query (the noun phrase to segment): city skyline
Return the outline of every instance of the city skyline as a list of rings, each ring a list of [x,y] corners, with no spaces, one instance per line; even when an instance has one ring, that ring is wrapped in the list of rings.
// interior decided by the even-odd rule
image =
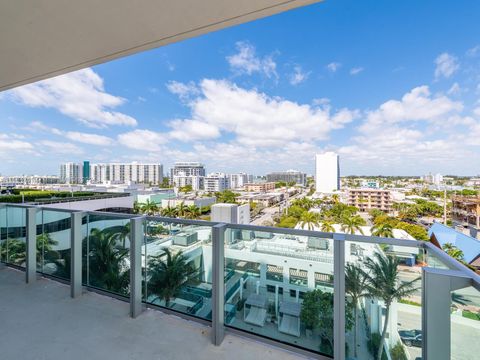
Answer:
[[[464,7],[430,1],[415,5],[415,13],[408,3],[364,5],[346,1],[322,3],[232,28],[6,92],[0,94],[0,117],[3,125],[0,135],[1,175],[32,174],[57,174],[58,164],[66,161],[117,162],[161,162],[167,170],[176,161],[201,161],[213,171],[259,174],[292,168],[314,174],[314,153],[335,150],[342,158],[341,175],[422,175],[429,172],[446,174],[475,175],[480,167],[480,65],[479,31],[475,17],[474,4]],[[347,5],[354,16],[340,17]],[[405,24],[406,13],[410,20]]]

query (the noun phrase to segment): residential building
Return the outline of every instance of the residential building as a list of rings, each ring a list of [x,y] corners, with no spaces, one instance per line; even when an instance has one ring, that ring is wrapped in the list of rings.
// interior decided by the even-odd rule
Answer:
[[[327,152],[322,154],[317,154],[315,158],[315,184],[316,192],[321,193],[332,193],[340,189],[340,171],[339,156],[335,153],[331,152]]]
[[[249,175],[245,173],[239,173],[235,174],[228,174],[229,179],[230,183],[230,188],[232,189],[243,188],[246,183],[250,182],[249,179]]]
[[[249,183],[245,184],[244,189],[245,187],[245,191],[252,192],[267,192],[275,190],[275,182],[265,182],[261,183]]]
[[[349,188],[346,192],[346,201],[348,205],[357,207],[361,212],[366,212],[372,209],[378,209],[386,212],[390,212],[392,210],[393,200],[390,190],[377,189],[363,188]]]
[[[0,186],[15,186],[23,185],[31,186],[53,184],[58,184],[60,180],[58,176],[48,175],[44,176],[38,175],[21,175],[17,176],[6,176],[0,177]]]
[[[181,187],[191,186],[193,191],[203,190],[204,186],[204,176],[196,176],[192,175],[188,176],[184,175],[174,175],[172,181],[173,186],[177,188],[183,188]]]
[[[368,188],[377,189],[381,186],[380,185],[378,180],[362,180],[361,183],[361,187],[364,188]]]
[[[442,184],[444,180],[444,176],[438,173],[436,174],[429,173],[428,175],[424,175],[422,178],[424,182],[438,186]]]
[[[174,176],[202,176],[202,177],[206,176],[206,172],[204,164],[197,162],[176,162],[171,170],[170,178],[173,180]]]
[[[207,192],[220,192],[225,190],[230,189],[230,179],[228,175],[221,173],[211,173],[203,179],[204,181],[204,190]]]
[[[170,199],[161,199],[161,207],[163,208],[172,207],[176,207],[182,203],[186,206],[190,206],[194,205],[198,207],[206,207],[215,204],[217,198],[213,197],[177,197]]]
[[[452,196],[452,207],[451,212],[454,225],[464,226],[471,236],[478,237],[480,232],[480,196]]]
[[[134,183],[157,184],[161,183],[163,179],[163,165],[158,163],[140,163],[135,162],[131,163],[108,163],[90,164],[90,178],[92,183],[103,183],[110,182],[120,184]]]
[[[217,222],[237,224],[250,224],[250,205],[247,203],[242,205],[222,203],[218,203],[211,206],[211,221]]]
[[[82,181],[84,185],[85,184],[90,180],[90,162],[88,161],[84,161],[83,164],[83,171],[82,173],[83,177]]]
[[[60,182],[68,184],[78,184],[83,183],[83,165],[71,162],[60,164]]]
[[[288,171],[273,172],[266,175],[267,177],[267,182],[282,182],[289,183],[294,182],[295,184],[305,186],[306,184],[306,180],[307,176],[306,173],[294,170],[286,170]]]

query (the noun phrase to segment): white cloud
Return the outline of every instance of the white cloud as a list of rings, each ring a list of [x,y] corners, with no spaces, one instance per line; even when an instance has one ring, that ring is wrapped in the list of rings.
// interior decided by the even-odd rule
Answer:
[[[192,96],[195,96],[199,94],[199,91],[194,82],[184,83],[183,83],[176,81],[171,81],[166,84],[167,89],[172,93],[178,96],[182,101],[186,101],[190,100]]]
[[[83,149],[74,144],[66,142],[60,142],[48,140],[43,140],[38,143],[41,151],[48,150],[46,151],[51,152],[57,154],[76,155],[80,155],[84,153]]]
[[[326,66],[329,71],[333,73],[335,73],[342,65],[341,63],[337,62],[331,62]]]
[[[161,133],[149,130],[142,130],[138,129],[136,130],[118,135],[117,139],[120,144],[132,149],[147,151],[159,151],[162,149],[161,145],[165,144],[168,140],[167,136],[163,133]]]
[[[198,140],[202,140],[218,138],[221,134],[220,129],[216,125],[197,120],[182,120],[178,119],[170,122],[169,126],[174,129],[169,133],[170,138],[187,142]]]
[[[362,67],[355,67],[351,69],[350,70],[350,74],[352,75],[356,75],[364,71],[364,68]]]
[[[191,111],[191,119],[175,123],[175,130],[174,137],[180,139],[195,139],[216,137],[220,131],[233,134],[239,143],[259,147],[281,146],[287,142],[296,141],[317,141],[327,139],[331,131],[342,128],[358,116],[358,112],[342,108],[334,113],[328,105],[318,106],[297,103],[279,98],[273,98],[254,89],[250,90],[241,88],[230,82],[223,80],[212,80],[204,79],[199,86],[201,95],[190,103]],[[199,131],[194,128],[200,128],[202,123],[203,129]]]
[[[480,55],[480,45],[477,45],[467,50],[466,55],[469,57],[475,57],[479,55]]]
[[[20,87],[9,91],[9,94],[13,100],[22,104],[32,107],[54,108],[66,116],[73,118],[88,126],[93,127],[102,128],[113,125],[137,126],[137,122],[133,117],[113,110],[124,103],[125,99],[107,93],[104,88],[103,79],[91,69],[88,68]]]
[[[290,76],[290,84],[295,86],[307,80],[310,74],[310,72],[305,72],[302,68],[302,67],[298,65],[294,67],[294,71]]]
[[[50,133],[59,136],[61,136],[70,140],[78,142],[92,145],[105,146],[114,145],[114,140],[109,137],[101,135],[96,134],[73,131],[63,131],[56,128],[50,127],[39,121],[34,121],[29,124],[27,130],[37,130]]]
[[[4,155],[8,153],[15,152],[31,152],[34,148],[30,142],[19,140],[19,137],[14,134],[6,134],[0,133],[0,155]]]
[[[461,87],[460,86],[456,81],[450,88],[447,92],[447,94],[452,95],[457,95],[461,93],[462,91]]]
[[[463,148],[450,132],[458,123],[470,124],[471,120],[457,116],[463,110],[463,104],[452,100],[445,96],[432,96],[427,86],[420,86],[407,93],[399,100],[390,100],[383,103],[376,109],[366,113],[366,117],[362,125],[357,128],[359,134],[350,138],[350,144],[339,147],[338,151],[350,162],[354,162],[370,170],[374,168],[380,172],[388,167],[390,172],[403,173],[411,173],[410,168],[424,164],[432,165],[433,163],[444,164],[455,159],[462,159],[469,153],[468,149]],[[424,130],[425,126],[428,130]]]
[[[450,78],[459,68],[458,58],[454,56],[447,53],[441,53],[435,60],[435,64],[436,66],[434,74],[437,80],[442,77],[446,78]]]
[[[278,75],[276,71],[276,64],[272,57],[273,56],[266,56],[262,58],[257,56],[255,47],[247,42],[237,42],[236,47],[238,52],[236,54],[228,56],[226,58],[232,70],[239,74],[246,74],[250,75],[257,72],[262,74],[269,78],[278,78]]]

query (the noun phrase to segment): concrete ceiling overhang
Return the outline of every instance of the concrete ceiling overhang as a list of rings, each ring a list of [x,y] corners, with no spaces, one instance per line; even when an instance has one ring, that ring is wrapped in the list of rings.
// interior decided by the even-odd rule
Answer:
[[[156,0],[0,0],[0,91],[55,76],[182,40],[234,25],[250,21],[316,2],[317,0]]]

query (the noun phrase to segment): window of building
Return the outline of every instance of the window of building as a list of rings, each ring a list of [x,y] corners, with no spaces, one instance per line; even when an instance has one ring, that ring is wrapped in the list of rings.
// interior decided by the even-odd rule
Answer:
[[[293,284],[299,286],[308,286],[308,275],[307,277],[308,272],[305,270],[301,270],[292,268],[291,267],[289,271],[290,273],[290,284]]]
[[[279,282],[283,282],[283,267],[274,265],[267,264],[267,271],[266,276],[267,280],[277,281]]]

